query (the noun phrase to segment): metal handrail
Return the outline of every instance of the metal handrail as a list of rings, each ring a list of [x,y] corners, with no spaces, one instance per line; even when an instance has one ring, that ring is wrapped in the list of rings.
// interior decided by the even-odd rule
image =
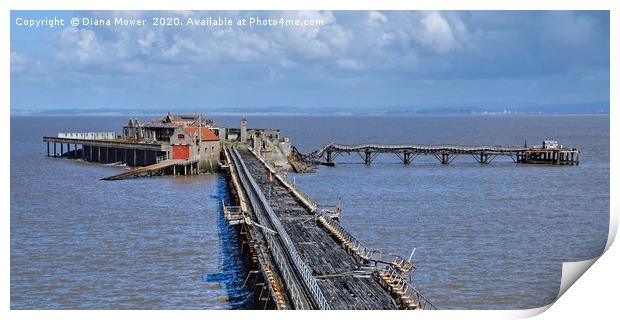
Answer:
[[[284,185],[285,185],[294,196],[299,198],[302,200],[302,204],[305,200],[305,205],[307,206],[311,213],[315,213],[318,207],[318,203],[312,199],[309,195],[302,190],[298,188],[294,185],[290,184],[286,178],[279,174],[277,172],[274,168],[261,157],[257,153],[253,152],[256,157],[275,177],[277,179]]]
[[[293,266],[301,277],[302,282],[306,288],[316,306],[320,309],[329,310],[330,307],[310,269],[300,257],[291,240],[275,213],[273,211],[267,200],[256,182],[252,177],[237,150],[233,148],[232,153],[237,160],[246,179],[249,183],[253,192],[259,199],[263,208],[265,209],[269,221],[278,234],[266,237],[270,243],[270,248],[275,249],[279,258],[275,260],[278,263],[283,264],[279,259],[284,258],[280,250],[280,246],[276,245],[272,245],[274,241],[269,240],[274,237],[281,243],[286,255],[288,255],[293,263]],[[285,268],[282,268],[283,278],[288,279],[291,284],[289,271]],[[297,294],[292,298],[299,299],[300,294]],[[252,201],[252,206],[256,205]]]
[[[391,281],[388,285],[397,292],[402,299],[409,299],[413,301],[417,304],[417,309],[430,310],[437,310],[437,307],[435,306],[412,285],[396,270],[392,266],[388,265],[383,271],[387,274]]]
[[[293,278],[294,274],[287,263],[284,262],[287,260],[279,241],[274,237],[272,233],[263,233],[271,254],[283,280],[287,285],[288,291],[294,306],[300,309],[303,308],[302,300],[302,294],[301,289],[297,286],[297,282]],[[233,159],[236,170],[239,173],[240,181],[247,191],[249,197],[253,198],[257,197],[257,193],[251,186],[247,170],[244,165],[238,154],[232,148],[230,154]],[[250,204],[259,223],[264,225],[268,225],[268,218],[263,215],[262,211],[258,206],[258,201],[250,201]]]
[[[296,192],[309,203],[310,203],[311,208],[309,208],[311,213],[315,211],[319,206],[317,202],[312,199],[308,194],[301,189],[294,185],[291,185],[290,188],[294,190]]]
[[[163,154],[165,155],[158,156],[156,159],[156,163],[159,163],[168,159],[168,158],[167,154]]]
[[[337,222],[326,214],[317,214],[317,220],[327,227],[328,231],[340,236],[345,244],[349,247],[354,254],[365,261],[370,261],[383,264],[392,265],[402,272],[406,273],[416,268],[410,263],[410,262],[397,255],[368,249],[358,240],[349,233]]]

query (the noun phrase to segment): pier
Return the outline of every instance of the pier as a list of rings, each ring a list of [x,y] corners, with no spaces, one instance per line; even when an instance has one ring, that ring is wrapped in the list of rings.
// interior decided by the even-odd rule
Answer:
[[[507,146],[471,146],[449,145],[389,145],[377,144],[347,145],[331,143],[307,155],[298,154],[298,157],[307,162],[323,164],[334,167],[336,158],[343,154],[357,154],[361,158],[365,165],[371,165],[379,154],[393,154],[405,165],[412,165],[414,159],[421,155],[431,155],[440,163],[446,165],[452,163],[455,158],[460,155],[469,155],[477,162],[481,164],[489,164],[497,157],[501,156],[508,157],[515,163],[530,164],[571,165],[579,165],[580,153],[576,148],[570,149],[558,144],[557,141],[544,141],[542,146],[527,147]]]
[[[368,144],[350,145],[331,143],[307,155],[300,153],[287,137],[281,137],[279,129],[247,129],[247,119],[242,117],[239,130],[220,127],[198,115],[176,115],[169,113],[165,118],[144,123],[132,118],[119,137],[113,132],[87,133],[59,133],[57,137],[47,135],[42,139],[47,145],[47,156],[75,159],[106,164],[122,164],[133,168],[101,180],[120,180],[133,177],[160,175],[191,175],[225,168],[234,204],[222,202],[222,211],[226,222],[240,234],[241,250],[249,257],[250,269],[244,282],[257,288],[256,308],[281,310],[288,309],[360,309],[383,310],[387,309],[430,310],[437,308],[412,284],[412,274],[416,270],[413,259],[414,247],[408,258],[368,248],[340,224],[342,213],[339,205],[327,206],[319,204],[286,178],[285,171],[311,172],[318,163],[335,167],[337,157],[346,154],[357,154],[368,167],[381,154],[395,155],[405,166],[411,166],[419,156],[430,156],[443,165],[449,165],[458,157],[466,156],[485,166],[498,157],[506,157],[519,164],[579,165],[580,150],[565,147],[556,141],[546,140],[539,146],[525,146],[401,145]]]
[[[230,184],[237,201],[237,206],[224,206],[224,214],[229,223],[238,227],[253,258],[256,274],[260,274],[263,287],[259,299],[265,299],[265,308],[286,309],[435,309],[434,305],[427,300],[410,282],[411,273],[415,270],[411,260],[367,248],[344,229],[338,221],[337,210],[323,208],[289,182],[256,153],[251,150],[227,148],[224,151]]]
[[[44,136],[43,140],[47,145],[47,156],[75,159],[106,164],[117,163],[123,163],[132,167],[151,165],[157,163],[158,157],[167,156],[169,152],[164,144],[156,143],[143,143],[127,141],[119,139],[94,139]]]

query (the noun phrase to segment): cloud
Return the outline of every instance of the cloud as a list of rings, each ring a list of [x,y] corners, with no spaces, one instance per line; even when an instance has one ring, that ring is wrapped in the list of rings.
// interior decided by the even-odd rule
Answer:
[[[467,29],[463,23],[458,17],[453,17],[452,19],[448,19],[435,10],[430,12],[425,12],[420,20],[421,28],[417,41],[427,48],[439,53],[446,53],[458,48],[465,40]]]
[[[24,55],[11,50],[10,57],[10,64],[11,72],[19,72],[23,70],[26,68],[29,61],[28,57]]]
[[[18,33],[11,27],[11,79],[48,86],[94,87],[124,90],[131,88],[169,92],[196,88],[200,95],[223,95],[233,88],[255,88],[263,83],[268,91],[294,87],[298,90],[323,86],[337,88],[345,82],[349,88],[393,93],[389,97],[412,96],[410,83],[419,83],[438,88],[448,82],[482,79],[551,79],[577,77],[581,80],[587,75],[598,75],[592,83],[608,81],[609,45],[609,13],[596,12],[392,11],[241,11],[229,12],[187,11],[177,12],[119,11],[79,12],[83,17],[110,18],[119,16],[146,19],[158,16],[177,16],[182,20],[224,16],[235,21],[242,18],[301,19],[320,19],[324,24],[300,27],[269,26],[265,27],[189,27],[80,27]],[[578,67],[579,75],[569,73]],[[19,36],[27,39],[13,40]]]
[[[354,70],[360,70],[364,68],[363,64],[357,60],[353,59],[342,58],[344,59],[339,59],[337,60],[337,64],[341,67],[345,69]]]
[[[58,38],[58,44],[61,50],[57,53],[56,57],[63,62],[86,64],[97,63],[103,63],[106,57],[104,54],[104,49],[98,40],[96,33],[91,29],[65,28]]]
[[[534,73],[543,70],[559,70],[562,61],[548,61],[543,52],[551,52],[555,55],[566,47],[577,48],[587,47],[601,30],[598,17],[574,12],[525,13],[505,12],[480,12],[411,11],[381,12],[377,11],[333,13],[329,11],[237,12],[201,12],[184,11],[166,13],[183,19],[187,17],[202,18],[225,16],[233,20],[253,17],[279,19],[320,19],[324,24],[304,27],[211,27],[125,28],[107,27],[79,28],[67,27],[56,35],[54,59],[69,69],[106,64],[108,69],[125,69],[134,73],[136,65],[158,70],[174,66],[195,66],[195,70],[248,64],[259,65],[276,73],[289,69],[305,70],[309,72],[321,72],[324,77],[339,78],[341,71],[349,77],[351,71],[369,71],[404,75],[437,76],[447,73],[457,76],[475,75],[475,69],[469,68],[492,60],[498,72]],[[147,19],[159,13],[137,11],[127,12],[91,12],[97,18],[121,16]],[[517,69],[510,68],[510,63],[518,62],[523,55],[537,50],[542,52],[539,59],[530,59]],[[478,66],[480,76],[493,70],[491,66]],[[562,54],[568,60],[572,59],[572,52]],[[16,55],[15,71],[19,62]]]
[[[597,20],[586,14],[577,14],[573,12],[554,12],[549,14],[543,26],[543,30],[542,38],[553,45],[557,45],[568,48],[576,48],[588,43],[596,29]]]

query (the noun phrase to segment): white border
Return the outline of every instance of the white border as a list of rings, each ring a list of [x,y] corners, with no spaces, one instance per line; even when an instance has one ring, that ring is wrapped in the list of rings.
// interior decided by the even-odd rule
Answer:
[[[620,74],[616,60],[620,53],[618,49],[618,18],[618,1],[608,0],[563,0],[437,0],[420,2],[383,0],[336,1],[332,0],[298,1],[266,0],[261,1],[243,0],[231,0],[214,3],[197,0],[179,0],[173,1],[155,0],[142,3],[118,0],[98,1],[38,0],[9,3],[2,1],[0,37],[3,61],[1,68],[5,80],[0,89],[0,95],[5,103],[5,117],[0,118],[3,137],[10,137],[10,87],[10,10],[190,10],[303,10],[307,9],[360,10],[374,9],[385,10],[522,10],[526,9],[541,10],[611,10],[611,62],[610,66],[611,84],[611,106],[618,102],[618,78]],[[242,312],[217,311],[10,311],[10,202],[9,181],[10,169],[9,156],[5,155],[0,158],[5,169],[2,181],[2,210],[4,217],[1,223],[4,236],[1,252],[3,259],[2,269],[4,273],[1,297],[4,304],[1,319],[49,318],[54,319],[106,319],[110,318],[127,319],[141,317],[156,319],[202,319],[206,317],[227,318],[249,317],[256,318],[281,318],[293,316],[301,319],[354,317],[363,319],[392,318],[410,318],[414,313],[416,318],[431,319],[451,319],[456,318],[473,319],[519,318],[539,314],[550,306],[536,309],[511,311],[447,311],[412,313],[406,312],[367,311],[363,312],[350,311],[318,312],[283,312],[247,311]],[[558,319],[580,317],[610,318],[618,313],[616,308],[619,279],[620,254],[617,245],[609,248],[617,231],[618,217],[617,205],[613,195],[617,189],[617,182],[612,178],[610,182],[610,204],[611,210],[610,237],[607,244],[607,251],[593,267],[593,271],[587,273],[551,309],[540,316],[544,319]],[[567,263],[563,267],[562,289],[576,280],[596,259],[584,262]],[[616,140],[618,120],[615,112],[611,112],[610,176],[615,177],[616,168],[612,165],[618,157],[618,151],[613,147]]]

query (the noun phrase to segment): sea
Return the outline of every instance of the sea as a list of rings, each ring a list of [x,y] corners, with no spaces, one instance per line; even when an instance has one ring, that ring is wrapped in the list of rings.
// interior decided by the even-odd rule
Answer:
[[[411,279],[420,292],[440,309],[524,309],[544,306],[557,299],[563,262],[590,259],[602,254],[607,240],[610,212],[610,115],[323,116],[259,115],[247,117],[251,128],[280,128],[301,153],[309,153],[331,142],[346,144],[381,143],[385,144],[540,145],[546,139],[581,150],[581,162],[578,166],[516,165],[509,157],[498,157],[486,166],[467,155],[460,155],[449,165],[441,165],[435,157],[420,155],[407,167],[394,154],[381,155],[368,167],[357,154],[338,156],[335,167],[319,166],[315,173],[288,174],[288,178],[322,205],[341,205],[341,222],[347,230],[369,248],[413,258],[416,269]],[[223,220],[221,204],[232,202],[225,175],[169,176],[110,181],[99,180],[127,169],[113,166],[47,157],[43,136],[66,132],[116,131],[119,135],[129,116],[12,116],[10,133],[10,309],[256,309],[253,289],[243,285],[250,269],[243,259],[237,233]],[[238,127],[240,117],[227,115],[212,117],[224,126]]]

